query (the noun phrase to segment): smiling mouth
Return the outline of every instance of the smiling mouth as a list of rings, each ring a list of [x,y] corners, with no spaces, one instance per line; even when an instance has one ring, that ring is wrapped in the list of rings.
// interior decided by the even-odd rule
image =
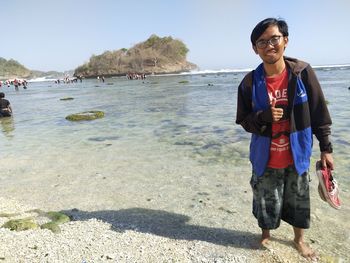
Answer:
[[[272,51],[270,51],[266,53],[267,56],[271,56],[276,54],[278,52]]]
[[[268,51],[267,50],[266,54],[273,54],[278,53],[274,50],[272,49]]]

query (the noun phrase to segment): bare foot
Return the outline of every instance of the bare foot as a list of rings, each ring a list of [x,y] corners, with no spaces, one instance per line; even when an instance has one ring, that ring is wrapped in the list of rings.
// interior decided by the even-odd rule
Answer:
[[[270,231],[268,230],[262,230],[262,234],[260,242],[260,244],[262,247],[266,247],[268,245],[270,238]]]
[[[304,257],[309,260],[313,261],[317,261],[318,258],[314,250],[311,249],[307,244],[303,242],[299,242],[293,241],[294,244],[299,253]]]

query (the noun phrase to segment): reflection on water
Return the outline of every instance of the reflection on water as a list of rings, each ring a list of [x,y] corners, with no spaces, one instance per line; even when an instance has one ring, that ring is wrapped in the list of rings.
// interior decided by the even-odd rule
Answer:
[[[13,117],[3,117],[1,118],[0,119],[1,129],[3,133],[6,137],[13,137],[13,132],[15,129],[14,120],[13,122]]]

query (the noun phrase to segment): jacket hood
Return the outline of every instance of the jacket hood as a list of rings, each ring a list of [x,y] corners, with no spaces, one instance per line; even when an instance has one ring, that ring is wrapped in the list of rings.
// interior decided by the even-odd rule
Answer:
[[[300,75],[300,74],[303,70],[309,66],[309,64],[303,61],[299,60],[295,58],[287,57],[285,55],[284,59],[287,65],[295,75]]]

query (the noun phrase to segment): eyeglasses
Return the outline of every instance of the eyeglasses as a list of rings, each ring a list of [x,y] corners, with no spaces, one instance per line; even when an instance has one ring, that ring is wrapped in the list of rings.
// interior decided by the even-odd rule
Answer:
[[[280,42],[281,37],[284,37],[282,36],[274,36],[272,37],[268,40],[260,40],[256,42],[257,49],[258,48],[263,49],[267,47],[267,45],[270,45],[275,46],[279,44]]]

